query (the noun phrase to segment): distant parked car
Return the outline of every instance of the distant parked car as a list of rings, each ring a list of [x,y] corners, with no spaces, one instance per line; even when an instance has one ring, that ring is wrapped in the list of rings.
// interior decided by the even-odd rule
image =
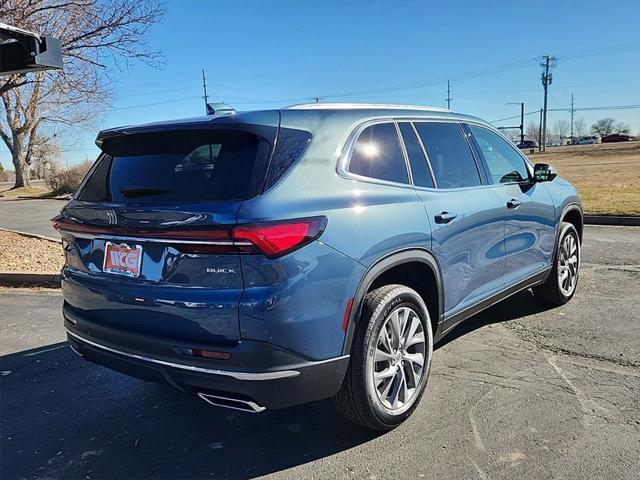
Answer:
[[[537,142],[536,142],[532,140],[525,140],[517,144],[518,149],[524,149],[537,148],[538,146]]]
[[[626,134],[611,134],[613,135],[609,135],[602,138],[602,143],[610,143],[621,142],[632,141],[636,138]]]
[[[591,144],[595,144],[599,143],[599,140],[597,136],[582,136],[584,137],[580,137],[576,143],[579,145]]]

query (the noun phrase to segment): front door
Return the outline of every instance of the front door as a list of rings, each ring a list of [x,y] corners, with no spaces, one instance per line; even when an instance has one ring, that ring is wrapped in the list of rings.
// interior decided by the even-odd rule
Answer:
[[[528,278],[550,266],[553,256],[555,240],[555,211],[551,196],[543,185],[532,181],[532,176],[525,159],[516,148],[498,134],[484,127],[469,124],[469,129],[474,139],[488,177],[495,186],[495,191],[500,197],[505,218],[505,248],[506,252],[505,283],[511,285]]]

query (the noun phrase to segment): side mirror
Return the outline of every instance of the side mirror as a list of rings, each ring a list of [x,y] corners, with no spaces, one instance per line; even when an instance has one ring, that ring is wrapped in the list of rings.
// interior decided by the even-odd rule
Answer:
[[[547,164],[539,163],[534,165],[534,178],[535,182],[540,182],[551,181],[557,176],[557,172],[555,168]]]

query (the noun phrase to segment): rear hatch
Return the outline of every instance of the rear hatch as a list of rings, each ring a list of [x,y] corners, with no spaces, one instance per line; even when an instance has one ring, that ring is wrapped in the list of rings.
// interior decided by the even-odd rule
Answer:
[[[238,306],[243,290],[239,250],[242,244],[230,236],[242,201],[260,193],[277,131],[277,112],[271,126],[221,122],[203,127],[114,132],[102,140],[103,152],[74,198],[53,222],[62,235],[67,263],[62,280],[67,307],[91,320],[120,328],[161,336],[201,342],[223,343],[239,341]]]

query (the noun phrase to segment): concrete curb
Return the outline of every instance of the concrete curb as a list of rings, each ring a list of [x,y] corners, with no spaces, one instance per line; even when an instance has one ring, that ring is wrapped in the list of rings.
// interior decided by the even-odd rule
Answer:
[[[50,241],[58,243],[61,243],[61,238],[57,238],[45,236],[43,235],[25,232],[19,231],[3,228],[0,227],[0,231],[3,231],[17,234],[32,238],[35,238]]]
[[[0,272],[0,285],[12,287],[41,287],[60,288],[61,274],[54,272]]]
[[[640,226],[640,216],[627,216],[605,215],[584,215],[584,223],[590,225],[600,225],[623,226]]]
[[[17,196],[16,199],[19,200],[53,200],[64,201],[68,201],[71,199],[70,195],[69,197],[39,197],[21,196]]]

